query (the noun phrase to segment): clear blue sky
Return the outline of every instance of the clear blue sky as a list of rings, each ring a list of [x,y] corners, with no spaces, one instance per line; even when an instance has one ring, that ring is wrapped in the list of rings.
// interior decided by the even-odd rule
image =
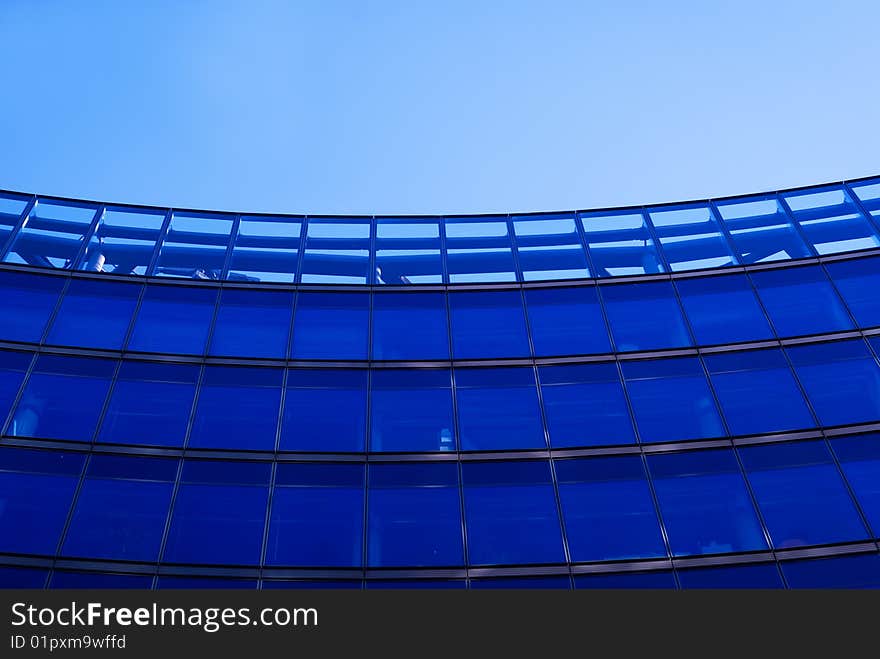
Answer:
[[[240,210],[323,213],[409,213],[515,211],[605,206],[734,194],[880,173],[879,2],[860,2],[697,2],[525,2],[239,1],[153,0],[149,2],[0,0],[0,188],[139,203]]]

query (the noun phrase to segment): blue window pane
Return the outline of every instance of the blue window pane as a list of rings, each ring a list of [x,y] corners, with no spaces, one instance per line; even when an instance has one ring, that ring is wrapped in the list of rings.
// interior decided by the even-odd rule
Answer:
[[[82,454],[16,449],[1,449],[0,454],[0,552],[54,555],[80,475],[85,458]]]
[[[127,361],[121,365],[98,438],[100,442],[170,446],[183,446],[192,406],[199,370],[197,366]]]
[[[364,500],[364,466],[354,464],[316,464],[279,464],[277,468],[266,553],[266,563],[270,565],[329,567],[356,567],[362,565]]]
[[[505,216],[491,218],[446,218],[445,225],[447,263],[450,283],[485,282],[511,282],[517,280],[508,226]]]
[[[601,574],[578,575],[574,577],[575,589],[675,589],[676,585],[672,571],[652,571],[650,572],[640,572]]]
[[[84,235],[88,230],[96,214],[97,207],[65,202],[51,202],[38,200],[16,236],[8,254],[5,258],[5,262],[60,269],[70,269],[81,247]]]
[[[516,577],[506,578],[472,579],[469,587],[476,590],[495,589],[571,589],[571,582],[569,576],[546,576],[544,577]]]
[[[89,463],[62,551],[67,556],[152,562],[157,561],[177,470],[177,461],[151,458],[136,458],[94,454]]]
[[[72,358],[45,354],[38,357],[33,372],[29,378],[11,423],[7,429],[7,435],[90,441],[94,433],[115,366],[115,361],[102,359]]]
[[[673,555],[713,554],[766,549],[767,545],[758,521],[735,457],[731,449],[648,455],[648,463]]]
[[[12,589],[16,588],[27,589],[44,589],[48,574],[48,570],[13,567],[0,567],[0,589]]]
[[[452,409],[451,377],[448,370],[374,370],[371,385],[371,428],[370,451],[455,451],[454,425]]]
[[[4,351],[0,353],[0,418],[4,424],[24,379],[25,373],[32,359],[32,353]]]
[[[649,443],[723,436],[725,433],[699,359],[690,357],[672,359],[625,362],[621,364],[626,385],[633,408],[641,441]]]
[[[438,284],[443,282],[440,242],[440,223],[438,219],[424,218],[381,218],[376,220],[376,270],[374,274],[374,283],[394,285],[409,284]]]
[[[51,344],[81,347],[112,349],[117,350],[122,348],[126,333],[141,290],[140,285],[114,282],[102,282],[74,279],[70,283],[48,335],[47,342]]]
[[[301,281],[305,283],[364,284],[370,281],[369,272],[370,220],[309,217],[308,221],[305,253],[303,259]]]
[[[650,218],[667,261],[673,271],[682,271],[736,264],[737,261],[710,208],[702,205],[689,205],[666,210],[655,210],[650,213]]]
[[[737,435],[767,433],[813,427],[814,422],[806,403],[781,350],[772,349],[708,355],[704,357],[709,373],[731,433]]]
[[[718,203],[717,207],[743,263],[750,264],[808,257],[811,253],[775,195],[763,195],[742,200]]]
[[[128,345],[128,350],[151,352],[203,355],[209,330],[213,318],[217,293],[215,289],[171,286],[147,285]]]
[[[864,555],[782,562],[782,570],[790,588],[803,588],[814,589],[818,588],[871,589],[880,588],[880,555],[873,554]]]
[[[873,531],[875,537],[880,536],[880,436],[872,434],[840,438],[832,440],[832,447],[839,460],[843,471]]]
[[[880,240],[871,225],[842,187],[835,186],[818,190],[814,189],[809,192],[801,192],[785,195],[786,200],[807,239],[819,255],[880,247]]]
[[[748,279],[743,275],[726,275],[722,276],[676,280],[676,285],[698,345],[722,344],[773,338],[773,333]]]
[[[561,563],[565,560],[553,486],[548,463],[541,461],[513,461],[509,462],[467,462],[462,464],[469,560],[474,565],[552,563]]]
[[[610,215],[592,215],[582,214],[581,219],[593,266],[596,270],[596,276],[605,277],[660,273],[664,271],[664,267],[644,217],[641,213],[624,213]]]
[[[455,359],[483,359],[505,357],[522,357],[530,355],[529,344],[523,310],[522,297],[520,291],[490,291],[488,292],[471,292],[451,293],[449,297],[453,342],[453,351]]]
[[[880,258],[874,257],[826,264],[827,271],[859,326],[867,328],[880,325],[880,298],[876,295],[880,282]]]
[[[618,351],[648,350],[688,346],[692,345],[671,282],[649,282],[651,283],[608,285],[600,287],[615,344]]]
[[[556,448],[635,443],[635,438],[629,412],[616,365],[612,362],[580,365],[544,367],[539,368],[543,399],[551,446]]]
[[[866,537],[866,531],[823,440],[747,447],[739,450],[750,483],[775,547],[782,548],[814,545],[862,539]]]
[[[355,589],[360,590],[363,583],[359,580],[322,579],[320,580],[263,580],[262,585],[262,590],[303,589],[313,590],[326,589],[330,590],[339,589]]]
[[[406,579],[384,580],[372,579],[366,582],[366,588],[369,590],[399,590],[403,589],[412,590],[454,590],[467,588],[465,580],[427,579],[414,580]]]
[[[293,294],[282,292],[226,289],[221,294],[209,352],[213,355],[264,358],[284,358],[286,354],[293,300]]]
[[[576,220],[573,214],[517,216],[512,217],[517,249],[518,261],[525,281],[575,279],[589,276],[584,248],[577,230]]]
[[[280,369],[206,366],[203,378],[188,446],[202,448],[218,448],[256,450],[273,450],[275,446],[276,432],[279,416],[283,373]]]
[[[159,576],[157,583],[157,590],[188,589],[197,589],[248,590],[255,590],[257,587],[257,580],[235,579],[217,577],[213,578],[197,577],[185,577]]]
[[[95,572],[54,571],[49,588],[54,590],[59,589],[121,589],[150,590],[153,577],[149,575],[112,574]]]
[[[8,195],[0,195],[0,248],[5,245],[27,206],[29,197]]]
[[[165,212],[153,210],[125,208],[108,208],[103,213],[82,257],[76,269],[95,272],[105,272],[123,275],[145,275],[152,258],[155,246],[165,219]]]
[[[880,218],[880,181],[874,179],[862,183],[854,184],[850,186],[855,195],[860,201],[862,206],[875,218]]]
[[[174,213],[172,218],[166,235],[161,247],[154,275],[202,280],[219,280],[223,269],[230,235],[234,219],[230,216],[201,213]]]
[[[284,405],[280,446],[281,450],[332,452],[362,452],[365,445],[367,390],[367,371],[345,370],[319,370],[298,369],[288,371],[287,387]]]
[[[458,473],[457,463],[401,464],[371,464],[369,472],[370,492],[369,496],[368,565],[372,567],[439,566],[455,566],[463,564],[463,548]]]
[[[174,504],[172,518],[163,560],[174,563],[255,565],[260,562],[262,541],[268,495],[268,487],[271,465],[258,463],[195,461],[184,462],[181,480]]]
[[[809,266],[788,269],[754,272],[751,276],[778,335],[784,337],[823,333],[851,329],[853,325],[840,299],[820,266]]]
[[[880,380],[877,365],[864,343],[860,339],[796,347],[786,348],[799,378],[804,387],[821,424],[827,426],[866,422],[880,419]]]
[[[495,369],[458,369],[455,374],[459,421],[461,450],[483,450],[545,448],[546,444],[535,382],[534,371],[530,368],[499,368]]]
[[[445,295],[441,293],[376,293],[373,298],[372,337],[372,356],[374,360],[449,360],[449,339]]]
[[[296,274],[302,223],[301,218],[285,218],[252,216],[240,218],[237,236],[234,240],[234,246],[226,279],[237,281],[262,282],[293,282]]]
[[[780,589],[784,587],[777,567],[775,563],[762,563],[733,566],[726,566],[706,568],[682,569],[678,571],[679,579],[683,589]]]
[[[365,293],[313,293],[301,292],[297,300],[291,352],[292,359],[330,359],[347,360],[366,359],[368,347],[369,295]]]
[[[557,461],[555,465],[564,520],[571,558],[573,562],[663,557],[666,553],[659,523],[641,458],[637,456],[615,457]]]
[[[539,356],[550,356],[606,353],[612,351],[595,286],[546,289],[531,289],[524,291],[535,352]]]
[[[3,313],[0,313],[0,339],[12,341],[39,342],[64,286],[64,279],[60,277],[50,277],[10,272],[0,272],[0,297],[3,301]]]

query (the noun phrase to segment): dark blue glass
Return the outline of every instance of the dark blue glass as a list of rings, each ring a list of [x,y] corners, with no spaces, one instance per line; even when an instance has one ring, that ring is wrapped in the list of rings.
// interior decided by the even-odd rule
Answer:
[[[828,426],[866,422],[880,419],[880,375],[876,362],[862,340],[848,340],[839,342],[797,346],[786,349],[794,366],[795,370],[822,425]]]
[[[155,562],[158,558],[178,465],[177,460],[105,455],[94,455],[90,460],[61,553],[65,556]]]
[[[815,423],[781,349],[764,350],[735,352],[706,355],[704,359],[731,433],[737,435],[766,433],[812,427]]]
[[[780,589],[784,587],[776,563],[761,563],[732,566],[725,566],[705,568],[679,569],[678,574],[682,589]]]
[[[40,341],[50,317],[56,305],[65,281],[62,277],[41,276],[12,272],[0,272],[0,297],[3,301],[4,313],[0,314],[0,340],[19,341],[36,343]]]
[[[226,289],[221,293],[209,354],[223,356],[266,358],[284,358],[286,354],[294,294],[285,292]]]
[[[280,448],[284,450],[330,452],[360,452],[364,450],[366,426],[367,382],[367,370],[293,369],[288,371],[280,443]]]
[[[58,345],[119,350],[122,346],[141,290],[141,285],[115,282],[104,282],[72,279],[64,296],[60,308],[53,322],[46,343]]]
[[[274,451],[280,408],[283,374],[282,369],[212,366],[206,366],[199,395],[188,446],[202,448],[218,448]]]
[[[466,588],[466,583],[463,579],[459,580],[435,579],[420,579],[416,580],[408,579],[380,580],[374,579],[366,582],[366,589],[371,590],[455,590]]]
[[[525,296],[534,349],[537,356],[550,356],[607,353],[612,350],[595,286],[566,288],[531,289],[525,290]]]
[[[859,327],[867,328],[880,325],[880,298],[876,294],[880,284],[880,256],[829,263],[825,266],[831,278],[850,311],[855,318]]]
[[[119,371],[98,437],[99,442],[169,446],[183,446],[199,372],[199,366],[176,364],[124,361]]]
[[[575,589],[675,589],[676,585],[672,571],[649,571],[651,572],[607,573],[577,575],[574,578]]]
[[[667,555],[659,523],[641,458],[637,456],[560,460],[555,463],[560,497],[571,559],[575,562],[663,557]]]
[[[376,293],[373,297],[372,340],[372,359],[377,360],[449,360],[449,341],[445,293]]]
[[[3,351],[0,354],[0,418],[4,424],[23,381],[27,369],[33,357],[32,353]]]
[[[458,465],[453,462],[439,463],[422,463],[374,464],[369,467],[369,496],[367,560],[370,567],[458,566],[463,564],[463,550],[458,471]]]
[[[667,281],[632,284],[624,284],[600,286],[600,292],[605,306],[617,352],[636,351],[690,346],[691,341],[671,283]]]
[[[109,387],[115,364],[113,360],[66,357],[44,354],[38,357],[6,433],[15,436],[91,441]]]
[[[577,365],[539,367],[543,400],[551,446],[557,448],[635,443],[635,438],[631,420],[616,364],[612,363],[598,363]]]
[[[870,434],[839,438],[832,440],[832,447],[839,460],[846,479],[849,483],[867,520],[873,531],[874,537],[880,536],[880,435]]]
[[[362,565],[364,501],[364,466],[356,464],[279,464],[277,468],[265,560],[270,565],[313,567],[357,567]]]
[[[542,461],[512,461],[508,462],[466,462],[462,464],[469,561],[474,565],[530,564],[539,563],[562,563],[565,559],[554,491],[548,462]]]
[[[648,455],[648,464],[673,554],[677,556],[701,554],[713,554],[766,549],[767,545],[749,496],[735,456],[730,449],[711,450]]]
[[[745,470],[775,549],[860,540],[868,536],[824,441],[810,441],[747,447],[739,449]]]
[[[449,298],[452,325],[453,351],[455,359],[482,359],[508,357],[527,357],[530,353],[521,293],[517,291],[451,292]]]
[[[621,364],[627,390],[632,404],[641,441],[648,443],[723,436],[725,433],[699,359],[694,357],[626,362]]]
[[[369,293],[331,293],[301,292],[297,300],[291,351],[292,359],[322,359],[355,360],[366,359],[368,349]]]
[[[54,452],[7,448],[0,450],[0,552],[54,555],[82,469],[85,458],[83,454]]]
[[[545,576],[543,577],[518,577],[502,578],[472,579],[470,583],[470,588],[475,590],[498,589],[571,589],[571,579],[567,576]]]
[[[148,285],[145,290],[128,346],[128,350],[151,352],[200,355],[204,353],[208,334],[214,313],[217,291],[213,289],[176,286]]]
[[[546,444],[535,382],[534,370],[530,368],[495,368],[491,369],[457,369],[455,373],[461,450],[490,450],[536,448],[546,448]]]
[[[751,277],[778,335],[784,337],[824,333],[850,329],[854,326],[841,301],[821,266],[807,266],[778,270],[771,270],[751,273]]]
[[[187,577],[159,576],[157,583],[157,590],[192,589],[252,590],[257,590],[257,581],[246,579],[236,579],[217,577],[212,578],[208,577]]]
[[[12,589],[16,588],[27,589],[44,589],[48,574],[48,571],[43,569],[37,569],[13,567],[0,567],[0,589]]]
[[[790,588],[801,589],[833,588],[842,589],[880,589],[880,555],[872,553],[862,555],[781,562],[782,570]]]
[[[202,461],[192,460],[184,463],[181,480],[174,504],[172,518],[163,560],[172,563],[257,565],[260,561],[271,465],[262,463]]]
[[[116,574],[93,572],[56,571],[52,575],[49,589],[53,590],[62,589],[119,589],[150,590],[153,577],[149,575]]]
[[[274,590],[297,589],[319,590],[352,589],[360,590],[363,583],[359,580],[324,579],[304,580],[306,579],[294,580],[266,580],[264,579],[262,583],[262,590]]]
[[[682,279],[675,282],[686,314],[694,333],[698,345],[724,344],[773,338],[773,333],[747,276],[738,274],[721,276]]]
[[[398,370],[373,370],[371,385],[371,428],[370,451],[455,451],[454,424],[452,406],[451,377],[449,370]]]

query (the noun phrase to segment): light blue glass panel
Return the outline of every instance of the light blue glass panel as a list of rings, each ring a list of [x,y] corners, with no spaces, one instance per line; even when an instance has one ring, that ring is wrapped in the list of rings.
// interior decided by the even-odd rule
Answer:
[[[784,196],[802,230],[819,255],[880,247],[880,239],[873,228],[843,188],[839,186],[834,186],[815,191],[792,193]]]
[[[443,283],[440,241],[440,223],[438,218],[381,218],[376,221],[376,269],[373,275],[373,283],[393,285],[412,284],[434,284]]]
[[[659,273],[665,271],[662,262],[642,213],[630,211],[616,214],[580,214],[596,277],[622,276]]]
[[[650,216],[663,251],[672,271],[682,271],[736,264],[737,260],[720,229],[709,207],[704,205],[691,205],[651,211]]]
[[[145,275],[153,254],[165,216],[163,211],[120,208],[110,208],[105,210],[94,233],[90,238],[86,251],[80,260],[77,269],[81,270],[122,274]]]
[[[718,202],[717,207],[734,243],[742,262],[748,264],[807,257],[812,254],[802,239],[775,195],[763,195],[734,201]]]
[[[22,228],[16,236],[8,254],[5,258],[5,262],[60,269],[70,269],[97,210],[96,206],[59,202],[46,202],[38,201],[26,219]]]
[[[481,282],[509,282],[517,280],[510,237],[506,217],[486,217],[484,218],[447,218],[445,222],[447,259],[447,265],[450,283]]]
[[[220,279],[225,260],[227,246],[233,223],[232,217],[228,216],[197,213],[174,213],[167,234],[162,244],[154,275],[172,277],[211,280]]]
[[[584,278],[589,276],[585,252],[579,236],[573,214],[557,214],[559,215],[517,216],[512,217],[519,262],[524,281],[569,279]]]
[[[311,216],[308,221],[305,250],[303,261],[301,279],[302,283],[359,284],[365,284],[369,282],[370,219],[320,218]]]
[[[294,281],[299,251],[302,222],[301,218],[247,216],[240,219],[226,280],[260,282],[279,282],[290,283]]]

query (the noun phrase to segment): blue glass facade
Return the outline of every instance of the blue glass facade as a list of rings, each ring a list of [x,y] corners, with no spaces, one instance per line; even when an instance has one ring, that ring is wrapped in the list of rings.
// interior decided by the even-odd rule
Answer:
[[[324,217],[251,215],[119,206],[1,193],[0,204],[0,577],[2,587],[261,588],[663,588],[880,586],[880,307],[880,181],[866,180],[744,197],[614,210],[468,217]]]

